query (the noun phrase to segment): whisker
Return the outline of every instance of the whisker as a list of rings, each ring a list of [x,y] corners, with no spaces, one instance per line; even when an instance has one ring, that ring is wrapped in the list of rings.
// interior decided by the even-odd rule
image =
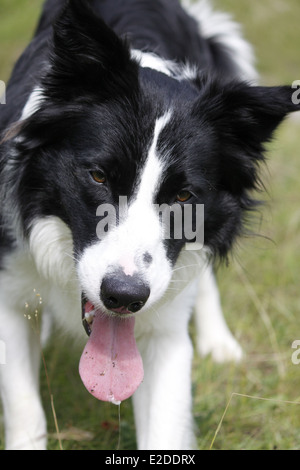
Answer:
[[[175,268],[171,271],[174,273],[176,271],[183,269],[185,269],[191,267],[200,267],[200,264],[198,263],[196,264],[186,265]]]

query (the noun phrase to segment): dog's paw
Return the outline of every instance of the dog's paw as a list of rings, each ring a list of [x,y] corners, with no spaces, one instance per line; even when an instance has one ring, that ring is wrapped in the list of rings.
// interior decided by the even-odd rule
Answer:
[[[243,351],[241,347],[234,337],[232,336],[230,332],[225,332],[227,333],[219,337],[209,338],[199,338],[197,345],[198,353],[203,357],[211,355],[212,359],[217,363],[233,362],[238,363],[242,360],[243,356]]]

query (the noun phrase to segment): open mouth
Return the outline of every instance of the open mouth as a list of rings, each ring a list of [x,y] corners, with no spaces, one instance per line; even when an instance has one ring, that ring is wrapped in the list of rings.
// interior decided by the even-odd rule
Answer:
[[[144,373],[142,359],[137,347],[134,334],[135,318],[133,315],[121,315],[117,313],[109,314],[94,308],[96,307],[82,295],[82,321],[86,332],[89,337],[80,360],[79,371],[82,381],[89,392],[98,399],[103,401],[107,401],[117,404],[131,396],[136,390],[142,382]]]
[[[97,311],[100,312],[100,309],[97,310],[93,304],[82,294],[82,323],[85,330],[88,336],[90,336],[92,331],[92,327],[95,315]],[[124,307],[120,307],[114,309],[107,312],[102,312],[103,315],[108,315],[116,317],[125,315],[127,316],[133,315],[134,311],[130,311]]]
[[[92,331],[92,325],[95,314],[95,308],[91,302],[89,302],[82,294],[82,320],[83,326],[88,336],[90,336]]]

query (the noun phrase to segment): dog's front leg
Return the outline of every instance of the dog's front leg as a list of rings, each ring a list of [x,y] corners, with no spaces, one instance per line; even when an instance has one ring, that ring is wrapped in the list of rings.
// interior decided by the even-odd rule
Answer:
[[[238,362],[242,359],[243,353],[241,348],[229,329],[224,318],[218,289],[212,268],[209,264],[206,269],[203,269],[200,278],[197,298],[195,306],[195,322],[197,333],[197,349],[201,356],[205,356],[211,354],[214,360],[219,363],[230,361]]]
[[[156,332],[151,336],[144,336],[139,342],[139,347],[143,358],[145,375],[144,380],[134,396],[134,406],[137,434],[138,448],[151,450],[166,449],[171,450],[190,449],[195,447],[195,441],[193,430],[191,385],[191,366],[193,354],[191,341],[186,328],[180,331],[174,332],[166,331]]]
[[[14,311],[12,306],[7,306],[0,292],[0,338],[5,347],[5,355],[0,366],[0,387],[4,413],[6,444],[6,449],[21,450],[40,450],[46,448],[46,423],[39,395],[39,381],[38,377],[40,360],[40,349],[38,337],[30,321],[20,312]]]

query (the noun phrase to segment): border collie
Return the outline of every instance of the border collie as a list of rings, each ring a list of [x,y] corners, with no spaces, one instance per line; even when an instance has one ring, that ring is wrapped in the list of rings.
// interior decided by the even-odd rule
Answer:
[[[242,234],[244,217],[256,206],[252,194],[259,182],[258,165],[263,160],[264,144],[287,114],[300,108],[292,103],[292,87],[256,87],[251,50],[236,25],[226,15],[213,12],[207,2],[181,5],[178,0],[69,0],[62,6],[61,0],[47,0],[34,38],[15,66],[6,94],[6,105],[1,106],[0,201],[0,339],[5,348],[5,364],[0,365],[1,388],[7,449],[45,449],[47,435],[45,418],[39,394],[40,341],[30,322],[24,316],[27,307],[34,310],[37,296],[41,296],[43,309],[41,333],[43,341],[49,332],[52,317],[61,331],[87,338],[78,371],[87,390],[98,399],[118,403],[133,395],[138,449],[189,449],[195,446],[192,413],[191,376],[192,347],[188,332],[189,319],[198,292],[196,315],[199,332],[199,351],[203,354],[212,353],[218,361],[224,358],[239,359],[242,351],[223,321],[211,260],[225,257],[237,236]],[[195,230],[198,206],[204,206],[204,249],[192,245],[197,237],[175,236],[175,214],[170,212],[170,236],[166,237],[161,208],[175,206],[181,209],[183,225],[187,221]],[[114,209],[115,223],[110,224],[109,208]],[[187,205],[191,208],[188,217],[184,210]]]

